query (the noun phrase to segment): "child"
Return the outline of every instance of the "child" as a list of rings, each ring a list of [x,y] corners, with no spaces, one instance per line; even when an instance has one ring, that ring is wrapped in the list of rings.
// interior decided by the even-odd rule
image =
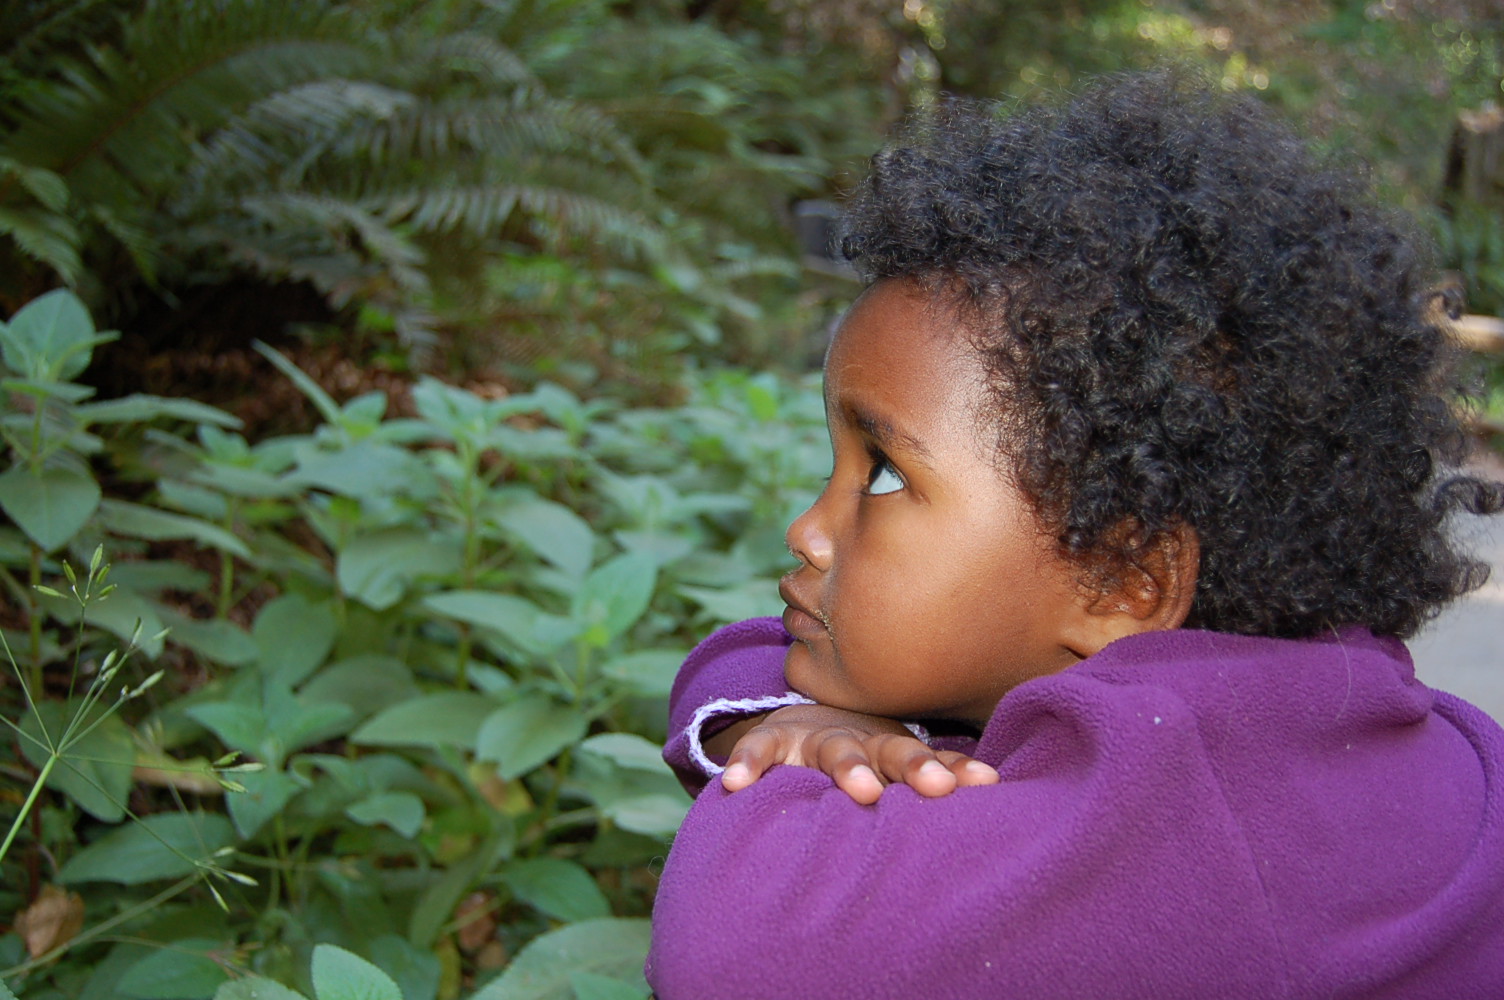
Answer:
[[[692,652],[675,685],[668,759],[697,798],[663,870],[647,974],[661,1000],[757,998],[1504,998],[1504,731],[1472,706],[1419,684],[1401,640],[1484,575],[1448,541],[1447,515],[1504,508],[1504,489],[1451,471],[1465,445],[1449,408],[1448,344],[1416,250],[1347,173],[1326,170],[1255,105],[1161,74],[1110,79],[1063,108],[998,118],[990,108],[946,106],[881,155],[848,218],[844,249],[871,281],[829,348],[825,395],[835,463],[829,485],[787,533],[798,567],[782,581],[785,615],[721,629]]]

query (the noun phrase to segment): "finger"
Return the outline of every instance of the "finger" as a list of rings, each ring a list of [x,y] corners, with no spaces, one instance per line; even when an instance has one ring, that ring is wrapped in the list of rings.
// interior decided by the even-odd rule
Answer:
[[[885,783],[876,772],[862,740],[852,733],[842,730],[824,730],[809,737],[805,742],[806,758],[813,761],[815,767],[832,777],[838,787],[860,804],[873,804],[880,796]]]
[[[757,727],[742,736],[733,749],[721,777],[722,785],[728,791],[734,792],[749,786],[757,781],[772,765],[780,761],[780,749],[782,741],[777,731],[771,728]]]
[[[880,773],[889,780],[907,784],[922,795],[933,797],[946,795],[957,786],[956,777],[928,746],[909,735],[884,735],[867,740],[869,751],[875,755]]]
[[[955,751],[939,751],[936,756],[953,773],[959,787],[969,787],[994,784],[1000,782],[1000,776],[996,769],[985,763]]]

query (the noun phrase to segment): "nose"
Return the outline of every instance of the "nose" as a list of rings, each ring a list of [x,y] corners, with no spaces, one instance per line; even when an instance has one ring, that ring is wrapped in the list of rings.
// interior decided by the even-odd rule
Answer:
[[[786,532],[786,542],[791,553],[803,563],[822,572],[829,570],[832,564],[834,553],[833,540],[822,511],[823,495],[792,522]]]

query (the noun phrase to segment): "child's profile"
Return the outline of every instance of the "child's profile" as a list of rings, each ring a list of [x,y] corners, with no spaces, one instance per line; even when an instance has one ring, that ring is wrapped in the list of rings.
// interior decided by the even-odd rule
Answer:
[[[1476,707],[1418,683],[1402,640],[1485,574],[1448,536],[1452,512],[1498,513],[1504,488],[1466,474],[1446,318],[1434,301],[1423,246],[1348,172],[1323,163],[1252,100],[1221,94],[1179,74],[1107,78],[1068,103],[1004,116],[991,106],[952,103],[921,119],[879,156],[846,216],[843,249],[869,283],[836,332],[825,363],[825,401],[833,455],[831,480],[786,536],[797,565],[781,583],[785,615],[722,628],[690,654],[674,687],[667,759],[698,798],[665,865],[647,974],[660,999],[759,997],[1504,997],[1504,731]]]

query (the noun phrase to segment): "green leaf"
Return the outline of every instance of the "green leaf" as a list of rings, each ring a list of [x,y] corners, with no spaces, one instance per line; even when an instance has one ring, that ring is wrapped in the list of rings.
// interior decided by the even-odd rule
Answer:
[[[650,941],[650,922],[646,919],[606,918],[575,923],[537,937],[521,951],[501,976],[472,996],[469,1000],[572,1000],[571,974],[588,973],[638,984]]]
[[[687,655],[688,650],[674,649],[649,649],[634,652],[608,660],[601,665],[600,671],[603,676],[621,685],[634,694],[646,697],[667,697],[680,667]]]
[[[261,744],[266,735],[267,725],[264,711],[261,706],[238,702],[220,701],[198,703],[183,710],[185,714],[214,733],[226,747],[249,754],[259,755]]]
[[[0,325],[0,349],[7,367],[27,377],[61,381],[72,380],[88,366],[94,346],[115,339],[115,334],[96,334],[93,322],[79,297],[67,289],[58,289],[37,298],[20,309],[7,324]]]
[[[339,407],[329,395],[310,377],[301,371],[296,365],[274,349],[262,342],[257,341],[251,346],[265,357],[305,395],[315,406],[326,423],[334,424],[338,423],[340,415]]]
[[[470,590],[455,590],[429,596],[423,602],[423,606],[434,613],[497,632],[523,652],[535,656],[544,656],[554,651],[578,634],[578,626],[566,619],[545,612],[532,602],[514,595]]]
[[[585,972],[570,972],[569,979],[576,1000],[642,1000],[648,994],[639,987],[621,980]]]
[[[121,978],[116,987],[121,995],[139,1000],[196,1000],[209,995],[228,979],[228,974],[222,964],[209,957],[211,953],[227,951],[224,943],[205,939],[184,939],[164,946],[133,965]]]
[[[321,944],[314,948],[312,963],[312,978],[317,1000],[403,1000],[395,982],[377,967],[350,952],[330,944]]]
[[[605,758],[622,767],[653,772],[668,772],[668,767],[662,758],[662,747],[638,735],[627,733],[602,733],[588,738],[580,744],[582,750]]]
[[[569,860],[545,857],[511,861],[502,871],[500,876],[516,897],[546,915],[567,922],[610,916],[609,903],[597,884],[584,867]]]
[[[250,976],[245,978],[223,983],[213,996],[212,1000],[310,1000],[306,996],[272,980],[256,976]]]
[[[667,792],[619,798],[601,807],[601,812],[623,829],[647,835],[661,835],[670,834],[677,830],[686,816],[691,803],[685,795]]]
[[[370,440],[363,440],[335,450],[312,447],[300,449],[297,468],[286,476],[286,481],[305,487],[319,488],[340,495],[358,499],[409,493],[414,483],[421,484],[429,476],[422,463],[406,449]]]
[[[510,850],[510,843],[494,833],[474,851],[465,856],[446,870],[425,889],[413,906],[409,920],[408,939],[415,947],[428,949],[437,938],[442,927],[452,916],[459,901],[483,875],[493,869],[499,857],[505,856]]]
[[[17,465],[0,475],[0,507],[43,551],[51,552],[68,542],[90,519],[100,504],[101,491],[93,477],[86,472],[66,467],[48,466],[33,471],[22,465]]]
[[[498,762],[498,774],[505,779],[515,778],[541,765],[581,739],[587,731],[589,721],[573,707],[561,705],[542,695],[534,695],[521,698],[493,712],[480,728],[476,743],[477,759]]]
[[[721,588],[682,586],[678,588],[680,594],[696,602],[718,623],[725,623],[781,613],[782,602],[773,583],[762,579],[746,580],[738,585]]]
[[[386,610],[401,600],[413,582],[423,577],[441,578],[458,572],[463,562],[462,543],[452,536],[410,528],[393,528],[357,536],[339,552],[336,567],[338,581],[343,591],[375,610]]]
[[[103,822],[116,823],[125,817],[124,805],[132,787],[135,747],[129,728],[116,714],[100,718],[104,710],[97,707],[81,724],[97,723],[88,733],[71,745],[49,775],[48,787],[67,795],[84,810]],[[28,761],[40,769],[45,763],[49,753],[32,740],[41,738],[43,726],[55,742],[60,739],[69,719],[84,707],[78,698],[66,703],[40,701],[22,722],[22,732],[33,739],[22,738],[19,742]]]
[[[321,670],[300,689],[300,695],[306,703],[333,702],[349,706],[358,718],[363,719],[400,702],[418,697],[422,694],[413,679],[411,670],[399,660],[381,655],[363,655],[342,660]]]
[[[561,504],[541,498],[533,498],[510,506],[495,518],[498,524],[539,556],[576,578],[584,576],[592,564],[596,538],[589,525],[573,511]]]
[[[386,825],[404,837],[411,839],[420,831],[426,814],[424,804],[418,796],[408,792],[383,792],[371,796],[348,807],[344,814],[355,822],[365,826]]]
[[[238,537],[218,526],[194,517],[162,511],[151,507],[107,498],[99,504],[100,519],[105,528],[124,537],[154,540],[185,539],[247,559],[251,559],[251,552]]]
[[[394,705],[380,712],[350,735],[351,742],[362,745],[475,748],[477,735],[484,721],[496,708],[496,702],[489,697],[469,692],[450,691],[432,694]]]
[[[639,551],[620,555],[591,571],[575,596],[572,617],[587,630],[586,635],[596,634],[601,636],[597,644],[602,646],[625,631],[640,618],[649,606],[657,576],[657,562],[651,557]]]
[[[164,397],[142,394],[132,394],[125,397],[80,405],[73,411],[85,425],[100,423],[144,422],[164,417],[197,423],[207,423],[225,427],[240,427],[241,420],[215,407],[186,398]]]
[[[405,939],[393,934],[384,934],[371,939],[367,947],[374,962],[395,981],[406,1000],[437,1000],[443,975],[440,959],[430,950],[417,948]]]
[[[337,636],[338,624],[331,604],[326,601],[310,601],[299,594],[289,593],[272,600],[259,611],[252,629],[252,636],[258,648],[258,662],[262,674],[295,687],[324,662]]]
[[[250,634],[228,620],[198,620],[190,619],[169,608],[161,608],[160,613],[164,622],[171,629],[170,638],[172,642],[183,646],[213,662],[229,666],[239,666],[256,661],[259,651]]]
[[[180,877],[195,870],[195,861],[207,860],[220,849],[234,843],[234,832],[229,821],[223,816],[201,813],[164,813],[149,816],[122,826],[74,854],[58,873],[57,880],[64,884],[92,881],[113,882],[126,885],[138,885],[154,880]]]
[[[226,796],[226,807],[237,832],[242,839],[248,839],[254,835],[269,821],[279,814],[303,787],[298,781],[285,772],[268,768],[262,771],[241,773],[233,776],[245,787],[245,792],[229,792]]]

